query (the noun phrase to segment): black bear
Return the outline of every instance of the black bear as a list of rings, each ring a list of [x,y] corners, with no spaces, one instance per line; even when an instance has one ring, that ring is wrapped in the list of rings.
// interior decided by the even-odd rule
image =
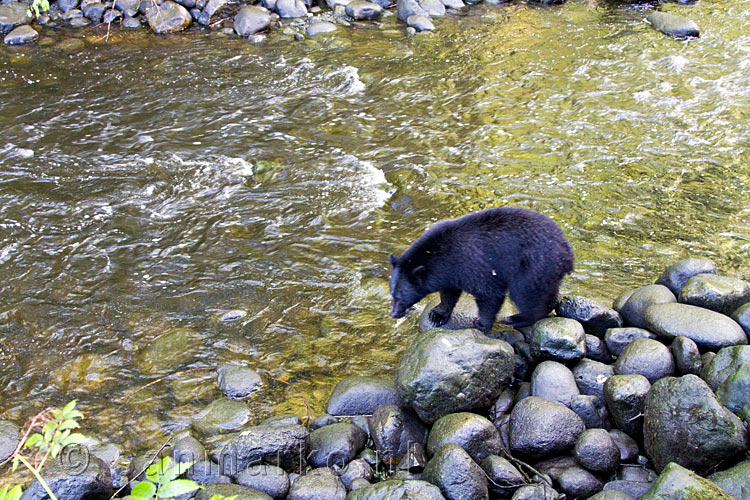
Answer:
[[[402,318],[412,306],[428,294],[439,291],[441,302],[429,312],[430,319],[437,327],[448,321],[462,291],[469,293],[475,298],[479,315],[474,327],[486,333],[490,330],[508,292],[520,312],[501,321],[513,327],[528,326],[547,315],[557,304],[560,281],[573,270],[573,251],[560,227],[551,219],[539,213],[523,208],[499,207],[472,213],[459,218],[441,221],[427,230],[399,257],[392,254],[388,257],[393,268],[390,280],[390,290],[393,298],[392,317]]]

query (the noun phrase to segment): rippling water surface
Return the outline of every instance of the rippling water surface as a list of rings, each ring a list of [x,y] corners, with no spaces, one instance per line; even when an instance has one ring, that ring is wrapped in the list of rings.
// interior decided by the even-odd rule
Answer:
[[[400,252],[432,222],[490,206],[519,205],[547,213],[562,225],[576,251],[577,267],[563,290],[608,302],[623,289],[652,282],[665,265],[692,254],[712,258],[724,273],[750,278],[750,34],[750,1],[719,0],[683,7],[667,3],[664,10],[687,14],[702,27],[703,38],[689,43],[666,38],[645,25],[641,9],[575,1],[551,10],[519,4],[474,7],[461,16],[442,20],[437,33],[407,37],[392,15],[382,25],[338,30],[333,36],[297,43],[278,33],[257,44],[195,30],[163,39],[146,33],[114,33],[105,44],[101,28],[71,34],[84,38],[84,49],[66,52],[54,44],[72,33],[47,31],[53,46],[0,49],[0,390],[0,415],[19,420],[48,405],[78,398],[87,415],[86,430],[122,443],[132,452],[161,442],[166,434],[189,425],[190,416],[219,395],[210,368],[223,361],[244,361],[263,374],[267,385],[249,403],[258,419],[273,412],[320,413],[333,384],[343,376],[389,374],[412,335],[415,315],[398,323],[389,317],[387,252]],[[234,308],[248,312],[241,320],[223,324],[217,319]],[[154,340],[168,334],[180,339],[168,346]]]

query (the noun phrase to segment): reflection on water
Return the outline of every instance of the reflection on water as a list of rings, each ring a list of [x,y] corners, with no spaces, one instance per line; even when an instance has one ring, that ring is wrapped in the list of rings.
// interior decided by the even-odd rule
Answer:
[[[338,30],[334,36],[297,43],[276,33],[260,44],[194,31],[170,37],[117,33],[105,44],[98,30],[82,31],[84,49],[66,52],[54,46],[65,33],[45,32],[52,39],[35,48],[0,48],[0,207],[0,388],[0,415],[18,420],[45,406],[79,398],[90,430],[136,449],[159,442],[165,433],[188,426],[192,414],[218,395],[210,368],[223,361],[243,361],[264,374],[267,384],[249,403],[258,419],[271,411],[320,412],[334,382],[349,374],[389,374],[413,332],[414,317],[396,324],[389,316],[387,252],[400,252],[433,221],[494,205],[520,205],[547,213],[563,226],[576,251],[577,267],[563,289],[609,302],[622,289],[651,282],[665,265],[690,254],[712,258],[724,272],[747,277],[750,248],[750,176],[748,150],[750,103],[749,2],[706,2],[687,8],[664,5],[700,21],[703,37],[691,44],[666,38],[642,23],[642,11],[573,1],[559,8],[478,6],[461,15],[441,21],[438,33],[407,37],[392,16],[381,26]],[[236,308],[248,313],[234,322],[219,322],[222,314]]]

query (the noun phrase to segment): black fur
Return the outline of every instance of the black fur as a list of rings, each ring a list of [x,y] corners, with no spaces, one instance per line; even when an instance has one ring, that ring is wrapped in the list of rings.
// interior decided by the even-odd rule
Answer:
[[[479,314],[475,327],[486,333],[490,330],[508,292],[520,312],[501,321],[513,327],[528,326],[549,314],[558,302],[559,285],[564,276],[573,270],[573,251],[560,227],[551,219],[537,212],[520,208],[500,207],[477,212],[455,219],[441,221],[429,229],[399,257],[391,254],[389,258],[393,268],[389,286],[393,299],[392,318],[402,318],[411,307],[428,294],[440,291],[441,303],[430,311],[430,321],[439,326],[448,321],[462,291],[471,294],[476,300]]]

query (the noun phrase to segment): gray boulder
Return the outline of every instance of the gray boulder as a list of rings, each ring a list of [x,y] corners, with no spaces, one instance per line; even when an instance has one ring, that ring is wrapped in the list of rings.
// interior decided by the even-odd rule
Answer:
[[[612,363],[612,355],[603,339],[600,338],[593,335],[588,334],[585,336],[586,352],[586,358],[604,363]]]
[[[585,333],[582,325],[575,320],[561,317],[542,318],[533,325],[530,345],[536,359],[550,359],[562,361],[578,360],[585,356]]]
[[[340,381],[334,389],[329,399],[327,407],[327,413],[336,416],[371,415],[379,406],[390,404],[400,404],[399,396],[393,381],[384,378],[368,377],[348,377]]]
[[[514,365],[514,352],[511,346],[503,341],[488,338],[477,330],[437,331],[422,332],[407,349],[396,370],[396,388],[402,400],[408,402],[424,422],[431,424],[442,416],[459,411],[489,407],[512,380]]]
[[[414,15],[419,15],[428,16],[428,13],[418,4],[417,0],[397,0],[397,16],[400,21],[407,22],[408,18]]]
[[[580,395],[571,400],[570,408],[581,418],[587,429],[594,429],[599,428],[609,430],[611,427],[609,416],[603,397],[588,395]]]
[[[665,466],[663,471],[649,491],[640,500],[693,499],[732,500],[732,497],[712,482],[673,462]]]
[[[632,292],[619,311],[624,321],[627,325],[641,328],[648,328],[644,316],[646,309],[653,304],[657,304],[672,303],[676,302],[676,298],[672,292],[666,287],[662,285],[648,285],[637,289]]]
[[[689,338],[682,336],[677,336],[670,345],[670,351],[674,359],[677,373],[680,375],[693,374],[697,375],[701,372],[702,363],[701,356],[697,344]]]
[[[428,463],[423,473],[422,478],[439,487],[444,497],[448,500],[489,500],[489,496],[487,480],[483,471],[462,448],[454,444],[447,444],[440,449]]]
[[[369,430],[376,448],[384,463],[391,465],[398,464],[407,452],[410,443],[418,443],[424,446],[427,441],[428,431],[416,415],[398,405],[388,404],[378,408],[369,420]]]
[[[588,429],[581,434],[578,439],[575,446],[574,453],[576,459],[580,465],[593,472],[608,475],[613,474],[618,468],[620,461],[620,452],[618,446],[607,431],[603,429]]]
[[[554,402],[569,406],[572,399],[580,394],[574,375],[566,366],[555,361],[545,361],[537,365],[531,377],[531,395],[539,397]]]
[[[39,35],[37,31],[29,25],[23,25],[15,28],[3,38],[6,45],[27,45],[35,43],[39,40]]]
[[[409,16],[406,21],[408,26],[415,29],[417,32],[428,31],[433,31],[436,29],[429,16],[418,14],[417,15]]]
[[[64,12],[77,8],[79,4],[80,0],[57,0],[57,4],[61,11]]]
[[[581,394],[597,396],[603,400],[603,387],[607,379],[614,375],[614,367],[600,362],[587,359],[582,359],[573,367],[572,371],[576,384]]]
[[[338,418],[328,414],[324,414],[317,417],[309,424],[308,428],[311,432],[320,428],[324,427],[328,425],[334,424],[339,422]]]
[[[262,385],[262,379],[255,371],[247,367],[228,364],[222,364],[217,368],[218,384],[221,391],[227,396],[234,399],[243,399],[259,389]]]
[[[281,18],[294,18],[305,17],[307,14],[307,8],[305,4],[302,0],[277,0],[274,7]]]
[[[619,375],[634,374],[639,374],[645,376],[652,384],[661,378],[673,375],[675,370],[675,364],[671,352],[665,345],[658,341],[650,339],[636,339],[625,348],[617,359],[614,368],[615,373]]]
[[[616,375],[608,379],[604,386],[604,395],[605,401],[615,426],[632,436],[640,436],[642,431],[642,417],[645,401],[651,387],[650,381],[640,374],[629,374],[627,375]]]
[[[750,303],[742,305],[732,313],[731,317],[742,327],[746,334],[746,335],[750,336]]]
[[[723,405],[736,414],[739,414],[744,405],[750,404],[750,363],[744,363],[720,385],[716,392],[716,396]]]
[[[276,465],[286,470],[296,469],[301,465],[300,460],[307,455],[310,437],[308,430],[300,425],[287,425],[285,426],[259,426],[251,427],[229,438],[221,450],[221,455],[229,456],[236,461],[238,470],[243,470],[250,465],[267,464]]]
[[[205,408],[193,416],[193,426],[199,433],[210,436],[222,433],[226,433],[238,430],[244,426],[249,422],[251,415],[249,407],[244,403],[227,398],[222,398],[212,402]]]
[[[630,436],[620,429],[613,429],[608,432],[620,451],[620,462],[632,462],[638,457],[639,449],[637,442]]]
[[[217,495],[223,497],[233,497],[237,500],[273,500],[270,496],[260,491],[235,484],[213,484],[207,486],[203,489],[198,490],[195,495],[195,500],[208,500]]]
[[[608,329],[622,327],[623,321],[619,313],[615,310],[602,305],[597,302],[587,298],[578,296],[563,296],[555,309],[557,316],[575,320],[581,324],[586,332],[595,336],[602,337]]]
[[[657,279],[656,283],[666,286],[670,289],[675,296],[679,295],[680,291],[688,280],[694,275],[707,273],[716,274],[717,270],[716,266],[711,260],[696,258],[688,258],[680,261],[667,267],[660,277]]]
[[[345,10],[346,14],[356,20],[375,20],[380,19],[383,15],[385,9],[376,3],[363,0],[353,0],[346,5]]]
[[[669,462],[675,462],[700,473],[711,471],[721,464],[730,463],[743,455],[749,445],[747,432],[739,418],[722,406],[708,385],[699,377],[692,375],[686,375],[678,378],[668,377],[660,380],[653,385],[646,399],[644,413],[644,445],[646,453],[653,463],[657,471],[661,471]]]
[[[418,4],[432,17],[441,17],[445,15],[446,9],[442,2],[439,0],[423,0]]]
[[[313,431],[310,435],[310,452],[306,459],[312,467],[338,467],[342,468],[356,457],[364,448],[368,437],[365,431],[350,423],[336,423]]]
[[[233,475],[239,472],[230,459],[222,460],[222,466],[209,460],[200,460],[191,466],[186,475],[186,478],[195,482],[202,486],[217,484],[229,484],[233,481],[229,476],[224,474],[224,471]]]
[[[8,458],[12,456],[20,442],[21,437],[20,432],[20,428],[13,422],[6,420],[0,420],[0,463],[5,462]]]
[[[487,456],[498,454],[503,447],[499,432],[492,422],[482,416],[466,412],[445,415],[435,422],[430,431],[427,443],[427,451],[429,455],[435,455],[447,444],[456,444],[464,450],[478,463]]]
[[[597,477],[587,470],[575,464],[555,471],[554,474],[550,473],[558,490],[563,493],[569,498],[587,498],[597,492],[601,491],[603,484]]]
[[[239,485],[255,489],[264,493],[276,500],[280,500],[285,499],[289,491],[290,485],[289,475],[282,469],[276,466],[268,465],[255,465],[245,469],[237,476],[236,480]]]
[[[716,391],[723,382],[731,375],[736,372],[740,365],[746,363],[750,363],[750,346],[745,345],[726,347],[720,350],[709,360],[703,363],[703,367],[700,375],[706,382],[713,391]]]
[[[309,36],[315,36],[321,34],[333,32],[337,30],[336,24],[326,21],[316,21],[307,26],[307,32]]]
[[[694,341],[701,350],[717,350],[727,346],[747,344],[747,337],[741,327],[729,317],[711,310],[689,305],[676,303],[651,305],[644,313],[646,328],[653,332],[658,336],[670,340],[679,336],[685,336]]]
[[[659,11],[652,11],[646,16],[646,20],[657,30],[667,35],[679,38],[694,37],[700,37],[700,32],[699,28],[695,22],[684,17]]]
[[[24,2],[8,2],[6,3],[0,4],[0,34],[10,33],[15,28],[22,25],[30,23],[31,19],[28,15],[28,4]]]
[[[166,0],[160,5],[158,9],[153,8],[148,10],[146,15],[148,23],[152,30],[158,34],[163,34],[181,31],[187,28],[192,22],[192,17],[188,11],[182,6],[170,0]]]
[[[351,492],[346,498],[346,500],[445,500],[439,488],[425,481],[417,480],[387,480]]]
[[[530,396],[518,402],[511,413],[510,422],[510,445],[512,453],[531,459],[541,459],[558,455],[569,451],[573,448],[578,437],[585,429],[583,422],[572,410],[558,403],[554,403],[538,397]]]
[[[288,497],[289,500],[345,500],[347,495],[346,489],[338,476],[332,469],[326,467],[311,470],[305,474],[296,478],[293,482],[290,489]]]
[[[658,337],[655,334],[642,328],[630,327],[626,327],[622,328],[614,328],[607,330],[604,336],[604,340],[610,353],[615,356],[619,356],[624,349],[633,341],[640,338],[656,339]]]
[[[357,459],[348,463],[340,472],[340,478],[345,487],[350,491],[352,483],[357,479],[362,479],[368,482],[373,478],[374,472],[371,466],[363,459]]]
[[[747,500],[750,496],[750,460],[747,460],[731,468],[712,474],[708,479],[732,496],[736,500]]]
[[[740,305],[750,302],[750,283],[741,279],[713,274],[700,274],[690,278],[680,292],[678,298],[679,302],[729,314],[736,310]]]
[[[505,498],[509,497],[516,489],[526,484],[526,480],[522,474],[506,459],[496,455],[491,455],[484,458],[480,464],[488,479],[489,491],[493,495]]]
[[[60,460],[49,461],[42,473],[42,477],[49,488],[58,499],[73,500],[84,500],[110,497],[112,493],[112,482],[110,469],[101,459],[90,455],[88,460],[80,463],[80,467],[71,468],[70,464],[61,464]],[[21,500],[45,500],[49,498],[41,483],[37,479],[22,493]]]
[[[196,462],[207,459],[206,451],[202,444],[196,439],[190,435],[185,435],[175,440],[172,450],[172,456],[175,461],[179,463]]]

